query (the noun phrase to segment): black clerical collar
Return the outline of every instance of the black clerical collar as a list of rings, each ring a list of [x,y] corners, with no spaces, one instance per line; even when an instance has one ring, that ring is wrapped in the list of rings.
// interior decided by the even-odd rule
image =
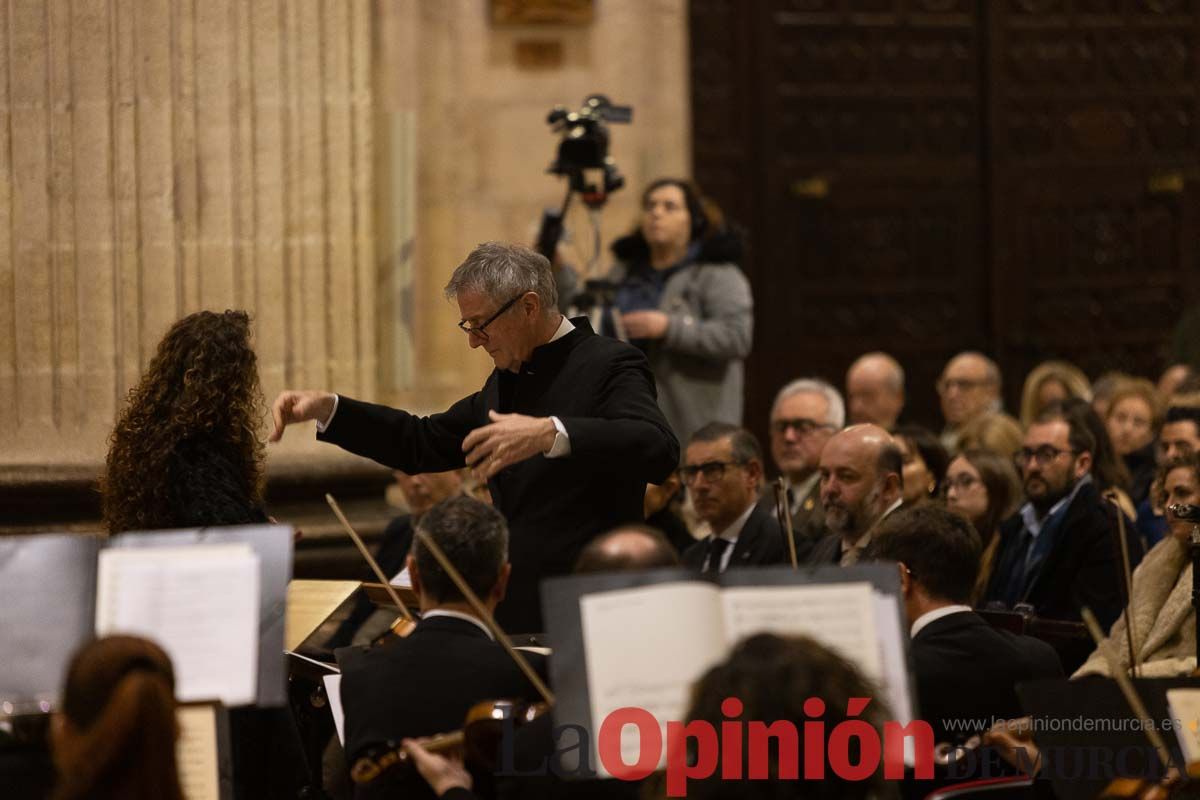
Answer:
[[[534,348],[529,360],[521,365],[520,374],[535,374],[540,370],[552,368],[562,363],[570,351],[585,337],[595,334],[587,318],[582,316],[568,320],[574,325],[574,330],[559,338]]]

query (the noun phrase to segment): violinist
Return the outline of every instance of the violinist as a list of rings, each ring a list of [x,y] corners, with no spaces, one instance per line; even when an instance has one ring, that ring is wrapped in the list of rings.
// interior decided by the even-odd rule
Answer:
[[[349,765],[379,749],[397,746],[405,738],[429,736],[460,729],[469,709],[480,701],[501,698],[539,700],[539,694],[487,628],[419,537],[406,563],[419,600],[422,617],[412,635],[375,648],[343,648],[336,653],[342,672],[341,697],[345,715],[345,749]],[[455,496],[432,507],[422,518],[418,527],[442,549],[490,614],[504,597],[509,577],[507,524],[497,510],[471,497]],[[412,770],[395,770],[357,789],[357,798],[432,796]],[[534,669],[545,675],[545,659],[531,653]],[[476,786],[488,783],[491,775],[475,775]]]

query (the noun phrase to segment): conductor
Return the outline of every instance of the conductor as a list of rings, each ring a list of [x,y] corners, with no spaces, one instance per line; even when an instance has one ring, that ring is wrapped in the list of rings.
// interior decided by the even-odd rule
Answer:
[[[557,293],[549,262],[535,251],[518,245],[492,242],[479,245],[452,274],[444,294],[457,302],[470,348],[485,348],[496,366],[481,390],[428,417],[321,391],[283,391],[273,403],[274,430],[269,440],[278,442],[288,424],[309,420],[317,421],[317,438],[407,473],[437,472],[469,466],[479,480],[487,480],[494,504],[509,521],[512,572],[507,599],[497,608],[497,619],[509,632],[534,632],[542,630],[538,583],[544,577],[568,573],[583,546],[596,535],[624,523],[641,520],[645,485],[662,482],[679,463],[679,444],[657,406],[654,380],[645,357],[633,346],[594,333],[585,318],[567,319],[557,311]]]

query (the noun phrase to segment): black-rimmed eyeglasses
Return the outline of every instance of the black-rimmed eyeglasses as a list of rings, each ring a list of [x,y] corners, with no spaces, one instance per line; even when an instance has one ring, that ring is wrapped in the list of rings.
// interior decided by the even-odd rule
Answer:
[[[521,293],[514,297],[503,305],[493,314],[486,320],[478,326],[473,326],[468,320],[460,320],[458,327],[465,333],[469,335],[474,335],[483,341],[487,341],[488,337],[486,330],[495,320],[515,304],[526,293]]]

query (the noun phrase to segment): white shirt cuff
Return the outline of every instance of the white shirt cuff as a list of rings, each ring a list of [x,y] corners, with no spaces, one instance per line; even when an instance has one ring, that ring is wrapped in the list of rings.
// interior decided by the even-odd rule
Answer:
[[[569,456],[571,451],[569,436],[565,427],[561,420],[556,416],[550,417],[557,431],[552,447],[544,453],[546,458],[559,458]]]
[[[324,433],[333,420],[338,408],[339,395],[334,394],[333,409],[327,419],[323,421],[317,420],[316,423],[317,433]]]

